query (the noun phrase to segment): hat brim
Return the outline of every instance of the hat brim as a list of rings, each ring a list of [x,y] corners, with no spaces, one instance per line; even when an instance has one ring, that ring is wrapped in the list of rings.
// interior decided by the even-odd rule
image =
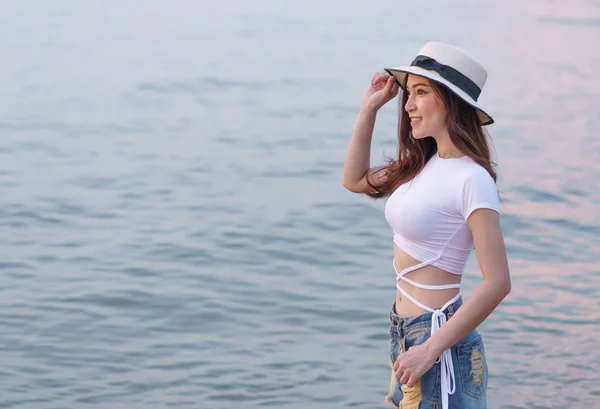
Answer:
[[[432,80],[447,87],[460,98],[476,109],[481,125],[484,126],[489,125],[494,123],[494,119],[480,107],[476,101],[462,90],[450,82],[434,71],[428,70],[415,66],[406,67],[386,68],[384,70],[395,77],[400,86],[403,88],[404,80],[408,74],[412,74]]]

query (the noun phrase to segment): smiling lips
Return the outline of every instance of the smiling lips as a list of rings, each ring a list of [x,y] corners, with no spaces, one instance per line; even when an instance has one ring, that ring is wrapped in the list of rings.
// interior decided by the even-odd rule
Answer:
[[[411,122],[410,122],[413,127],[418,124],[422,121],[422,117],[411,117]]]

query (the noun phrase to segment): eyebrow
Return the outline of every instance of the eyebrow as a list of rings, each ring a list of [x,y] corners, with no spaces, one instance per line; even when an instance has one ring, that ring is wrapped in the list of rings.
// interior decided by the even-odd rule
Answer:
[[[424,83],[418,83],[416,84],[415,84],[411,86],[410,86],[406,88],[411,88],[413,89],[417,87],[418,86],[424,86],[428,87],[430,86]]]

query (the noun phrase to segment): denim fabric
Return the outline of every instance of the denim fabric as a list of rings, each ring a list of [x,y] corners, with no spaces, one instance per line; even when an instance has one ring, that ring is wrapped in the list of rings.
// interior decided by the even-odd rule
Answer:
[[[479,332],[475,329],[451,348],[456,384],[455,393],[449,396],[449,409],[487,409],[487,391],[488,371],[483,342]],[[389,394],[386,398],[386,402],[397,408],[410,409],[442,409],[440,378],[440,363],[435,363],[431,369],[427,372],[414,387],[409,388],[405,385],[401,385],[392,372]],[[431,313],[426,313],[416,316],[403,318],[395,314],[395,303],[390,312],[391,323],[390,328],[390,357],[392,366],[398,356],[399,351],[406,351],[413,346],[424,343],[431,335]],[[444,312],[449,320],[462,304],[462,300],[458,300]]]

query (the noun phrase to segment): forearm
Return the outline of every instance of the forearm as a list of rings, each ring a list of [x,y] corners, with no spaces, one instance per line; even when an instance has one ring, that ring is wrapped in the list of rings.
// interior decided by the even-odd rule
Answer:
[[[430,338],[426,342],[428,348],[434,356],[439,356],[445,350],[451,347],[477,327],[487,318],[506,296],[510,291],[510,282],[501,282],[489,280],[483,280],[476,288],[470,296],[451,318]]]
[[[351,186],[357,183],[363,178],[370,168],[370,157],[372,137],[376,118],[377,110],[370,108],[361,108],[357,118],[349,144],[347,155],[344,167],[343,185],[347,186]]]

